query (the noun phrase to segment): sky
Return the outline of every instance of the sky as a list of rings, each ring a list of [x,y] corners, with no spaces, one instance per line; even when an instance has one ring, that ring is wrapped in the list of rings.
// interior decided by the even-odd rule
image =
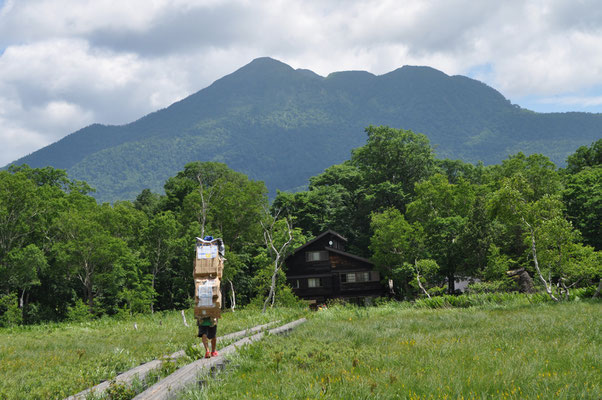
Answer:
[[[309,69],[323,76],[342,70],[366,70],[379,76],[405,65],[427,65],[451,75],[464,75],[481,81],[498,90],[514,104],[539,112],[560,112],[571,111],[602,112],[602,6],[598,0],[184,0],[0,0],[0,167],[92,123],[124,124],[169,105],[201,89],[259,57],[272,57],[296,68]]]

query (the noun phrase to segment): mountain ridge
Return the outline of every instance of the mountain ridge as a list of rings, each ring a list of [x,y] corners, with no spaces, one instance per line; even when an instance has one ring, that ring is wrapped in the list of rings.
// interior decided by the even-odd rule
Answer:
[[[602,135],[602,114],[576,113],[540,114],[515,106],[499,92],[483,83],[460,75],[449,76],[431,67],[404,66],[382,75],[375,75],[365,71],[341,71],[331,73],[324,77],[306,69],[296,69],[277,60],[262,56],[181,100],[124,125],[91,124],[48,146],[18,160],[14,164],[26,163],[33,167],[51,166],[66,169],[72,178],[85,180],[98,189],[97,198],[102,201],[133,198],[144,188],[161,191],[163,181],[177,172],[189,161],[221,161],[255,179],[264,180],[272,193],[277,189],[290,190],[306,184],[307,179],[331,165],[348,159],[351,149],[365,143],[364,128],[369,125],[387,125],[427,134],[440,156],[474,162],[495,163],[520,150],[527,153],[542,152],[560,164],[580,145],[589,145]]]

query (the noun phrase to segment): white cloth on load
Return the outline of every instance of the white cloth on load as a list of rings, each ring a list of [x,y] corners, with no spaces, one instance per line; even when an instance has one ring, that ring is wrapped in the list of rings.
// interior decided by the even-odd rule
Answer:
[[[213,288],[215,285],[215,280],[209,279],[197,286],[197,296],[198,300],[197,307],[210,307],[215,306],[213,299]]]

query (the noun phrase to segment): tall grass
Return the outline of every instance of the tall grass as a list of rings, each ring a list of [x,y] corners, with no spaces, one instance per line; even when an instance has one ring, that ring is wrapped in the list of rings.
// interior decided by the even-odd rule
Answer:
[[[0,399],[61,399],[114,377],[118,374],[138,365],[199,343],[192,310],[187,310],[186,315],[190,327],[184,326],[179,312],[164,312],[118,320],[109,318],[79,323],[60,323],[0,329]],[[297,310],[275,309],[263,314],[258,309],[224,313],[218,327],[218,336],[275,320],[289,321],[301,313]]]
[[[202,389],[192,389],[181,396],[185,399],[323,399],[602,399],[600,336],[602,309],[601,303],[579,302],[552,304],[547,302],[531,304],[514,299],[516,304],[503,307],[499,305],[474,308],[417,308],[392,303],[373,308],[335,307],[321,311],[287,337],[269,337],[240,351],[225,374],[212,380]]]

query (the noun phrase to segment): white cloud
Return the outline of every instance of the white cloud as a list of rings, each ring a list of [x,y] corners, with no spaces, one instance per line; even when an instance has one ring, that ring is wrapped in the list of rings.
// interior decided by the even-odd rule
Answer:
[[[578,105],[584,107],[593,107],[602,105],[602,96],[558,96],[560,97],[543,98],[538,101],[545,104],[560,104],[569,106],[573,106]]]
[[[382,74],[405,65],[428,65],[450,74],[468,74],[493,86],[509,98],[530,98],[533,104],[555,103],[570,108],[602,111],[598,100],[602,95],[590,89],[602,87],[602,9],[596,0],[482,0],[321,0],[128,0],[29,0],[25,2],[6,0],[0,8],[0,66],[0,140],[6,144],[0,154],[0,164],[7,163],[90,123],[121,124],[131,121],[199,90],[257,57],[270,56],[298,68],[310,69],[324,76],[336,71],[353,69]]]

